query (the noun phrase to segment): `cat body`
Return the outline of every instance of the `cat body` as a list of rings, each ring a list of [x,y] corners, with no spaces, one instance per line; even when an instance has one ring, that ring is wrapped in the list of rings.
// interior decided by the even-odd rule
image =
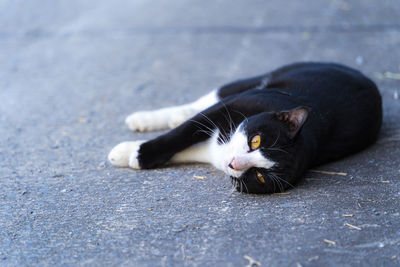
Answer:
[[[378,136],[382,120],[381,96],[375,84],[358,71],[338,64],[322,63],[298,63],[285,66],[267,74],[234,82],[221,87],[190,104],[153,111],[136,112],[126,119],[129,128],[138,131],[159,130],[167,128],[174,128],[168,132],[152,140],[144,141],[124,142],[113,148],[109,155],[110,162],[116,166],[138,169],[151,169],[169,162],[199,162],[210,163],[230,176],[238,190],[250,193],[267,193],[280,192],[295,184],[308,168],[338,159],[361,150],[375,142]]]

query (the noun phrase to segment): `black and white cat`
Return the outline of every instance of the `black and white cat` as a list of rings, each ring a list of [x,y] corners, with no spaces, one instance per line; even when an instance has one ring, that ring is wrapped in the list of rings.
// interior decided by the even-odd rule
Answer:
[[[210,163],[230,176],[238,190],[250,193],[266,193],[281,192],[296,183],[304,172],[310,167],[338,159],[361,150],[375,142],[378,136],[382,120],[381,96],[375,84],[358,71],[338,64],[318,63],[297,63],[280,68],[267,74],[248,79],[241,80],[225,85],[190,104],[157,110],[136,112],[126,118],[126,123],[131,130],[140,131],[149,131],[174,128],[168,132],[152,140],[146,141],[123,142],[113,148],[107,157],[113,165],[138,169],[146,169],[155,168],[168,162],[199,162]]]

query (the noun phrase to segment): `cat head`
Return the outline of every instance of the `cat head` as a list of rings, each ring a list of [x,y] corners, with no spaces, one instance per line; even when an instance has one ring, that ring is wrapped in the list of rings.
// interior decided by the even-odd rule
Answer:
[[[296,157],[298,149],[302,142],[299,134],[309,114],[310,108],[301,106],[290,110],[275,112],[266,112],[250,117],[241,123],[231,138],[230,143],[234,144],[230,150],[228,159],[225,161],[224,171],[230,175],[234,184],[239,191],[250,193],[267,193],[282,192],[294,183],[298,161]]]

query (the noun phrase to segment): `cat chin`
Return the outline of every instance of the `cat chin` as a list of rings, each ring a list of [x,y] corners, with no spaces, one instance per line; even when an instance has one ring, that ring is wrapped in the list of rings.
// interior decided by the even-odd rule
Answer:
[[[246,171],[240,171],[234,170],[228,167],[223,170],[225,174],[229,175],[231,177],[239,179],[244,173]]]
[[[244,193],[255,194],[269,194],[277,192],[281,192],[285,190],[280,188],[276,188],[276,186],[272,186],[265,184],[260,183],[256,178],[242,177],[237,178],[231,176],[231,181],[234,186],[238,192]]]

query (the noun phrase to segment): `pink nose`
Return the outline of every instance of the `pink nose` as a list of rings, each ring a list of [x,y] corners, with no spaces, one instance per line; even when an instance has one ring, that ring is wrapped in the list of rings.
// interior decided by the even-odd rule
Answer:
[[[233,157],[231,161],[228,165],[228,167],[236,171],[241,171],[246,170],[251,167],[251,161],[249,157],[245,156],[235,156],[237,157]]]
[[[233,157],[231,161],[227,166],[234,170],[243,170],[248,168],[249,163],[247,159],[242,157]]]
[[[235,170],[235,169],[232,164],[232,162],[228,164],[228,168],[229,166],[230,168]]]
[[[231,161],[228,165],[228,167],[234,170],[236,170],[236,166],[235,157],[233,157]]]

